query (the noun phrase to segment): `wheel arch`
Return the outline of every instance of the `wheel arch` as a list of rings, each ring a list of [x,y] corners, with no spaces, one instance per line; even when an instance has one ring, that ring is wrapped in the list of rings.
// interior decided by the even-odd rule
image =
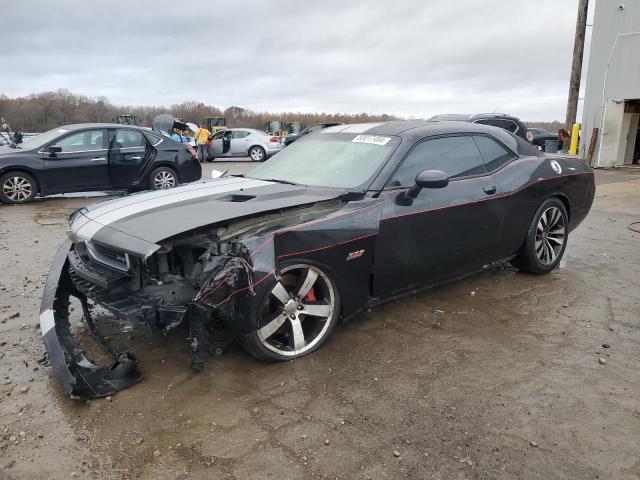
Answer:
[[[10,166],[0,170],[0,177],[1,177],[8,173],[16,172],[20,172],[26,174],[32,177],[36,183],[37,191],[36,193],[38,193],[42,195],[46,195],[46,190],[44,182],[40,179],[38,174],[33,170],[27,167],[22,166],[14,167]]]
[[[545,201],[552,198],[558,198],[563,204],[564,205],[567,212],[568,217],[568,221],[570,224],[571,218],[571,203],[569,198],[566,194],[559,192],[558,192],[543,201],[541,204]]]

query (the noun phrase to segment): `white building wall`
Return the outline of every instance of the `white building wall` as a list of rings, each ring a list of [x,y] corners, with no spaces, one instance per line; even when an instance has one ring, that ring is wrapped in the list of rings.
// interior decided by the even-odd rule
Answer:
[[[617,141],[628,133],[618,130],[631,122],[617,116],[622,115],[623,101],[629,99],[640,99],[640,0],[596,0],[590,49],[582,121],[582,132],[580,142],[580,153],[585,158],[591,138],[592,128],[599,127],[601,135],[597,142],[592,165],[597,166],[623,165],[626,151],[621,152]],[[606,110],[608,119],[602,129],[602,118]],[[606,66],[609,61],[608,72]]]

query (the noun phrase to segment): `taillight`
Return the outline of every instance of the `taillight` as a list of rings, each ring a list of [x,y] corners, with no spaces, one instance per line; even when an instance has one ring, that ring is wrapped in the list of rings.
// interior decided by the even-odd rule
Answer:
[[[270,139],[270,143],[279,143],[280,141],[278,137],[271,137]]]
[[[186,149],[191,155],[193,160],[198,160],[197,154],[196,150],[192,147],[191,146],[187,146]]]

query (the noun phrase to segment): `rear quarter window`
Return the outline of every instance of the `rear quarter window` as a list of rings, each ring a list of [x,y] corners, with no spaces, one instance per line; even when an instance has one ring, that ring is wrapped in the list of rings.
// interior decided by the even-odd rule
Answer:
[[[505,164],[517,157],[513,152],[504,147],[488,136],[473,136],[474,140],[477,145],[484,160],[488,173],[497,170]]]

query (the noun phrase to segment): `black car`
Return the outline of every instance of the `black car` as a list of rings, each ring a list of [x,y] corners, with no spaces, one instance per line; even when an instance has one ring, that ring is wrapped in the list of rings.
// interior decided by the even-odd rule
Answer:
[[[530,133],[529,138],[531,143],[541,148],[545,148],[545,142],[550,141],[558,141],[559,149],[562,149],[562,143],[559,139],[559,136],[544,129],[538,128],[529,128],[528,131]]]
[[[32,201],[37,195],[44,196],[52,194],[91,191],[161,189],[200,179],[201,167],[195,152],[191,147],[179,144],[166,137],[143,128],[113,124],[77,124],[59,127],[36,136],[13,148],[6,147],[0,148],[0,201],[6,203],[24,203]]]
[[[324,129],[333,126],[344,125],[340,122],[325,122],[311,125],[300,132],[293,134],[289,134],[283,137],[283,142],[286,147],[291,144],[297,140],[307,135]]]
[[[443,114],[434,116],[429,119],[431,121],[462,121],[493,126],[506,130],[516,135],[525,140],[529,140],[527,137],[527,128],[518,118],[508,114],[496,113],[485,113],[481,114]]]
[[[340,318],[348,318],[373,305],[478,271],[505,259],[523,271],[540,274],[553,270],[562,258],[570,231],[581,223],[591,207],[595,190],[593,172],[580,158],[548,156],[508,131],[470,123],[452,122],[397,121],[380,124],[334,126],[295,143],[247,175],[196,182],[169,192],[146,193],[107,201],[77,211],[70,217],[70,238],[58,249],[43,294],[40,322],[49,359],[65,392],[79,398],[108,395],[141,379],[131,353],[115,355],[111,367],[92,364],[70,336],[69,297],[77,297],[83,305],[97,304],[118,316],[164,332],[188,320],[193,369],[200,370],[207,350],[221,351],[231,339],[237,339],[250,354],[263,361],[286,361],[312,352],[323,344]],[[84,314],[91,329],[98,329],[87,307]]]

